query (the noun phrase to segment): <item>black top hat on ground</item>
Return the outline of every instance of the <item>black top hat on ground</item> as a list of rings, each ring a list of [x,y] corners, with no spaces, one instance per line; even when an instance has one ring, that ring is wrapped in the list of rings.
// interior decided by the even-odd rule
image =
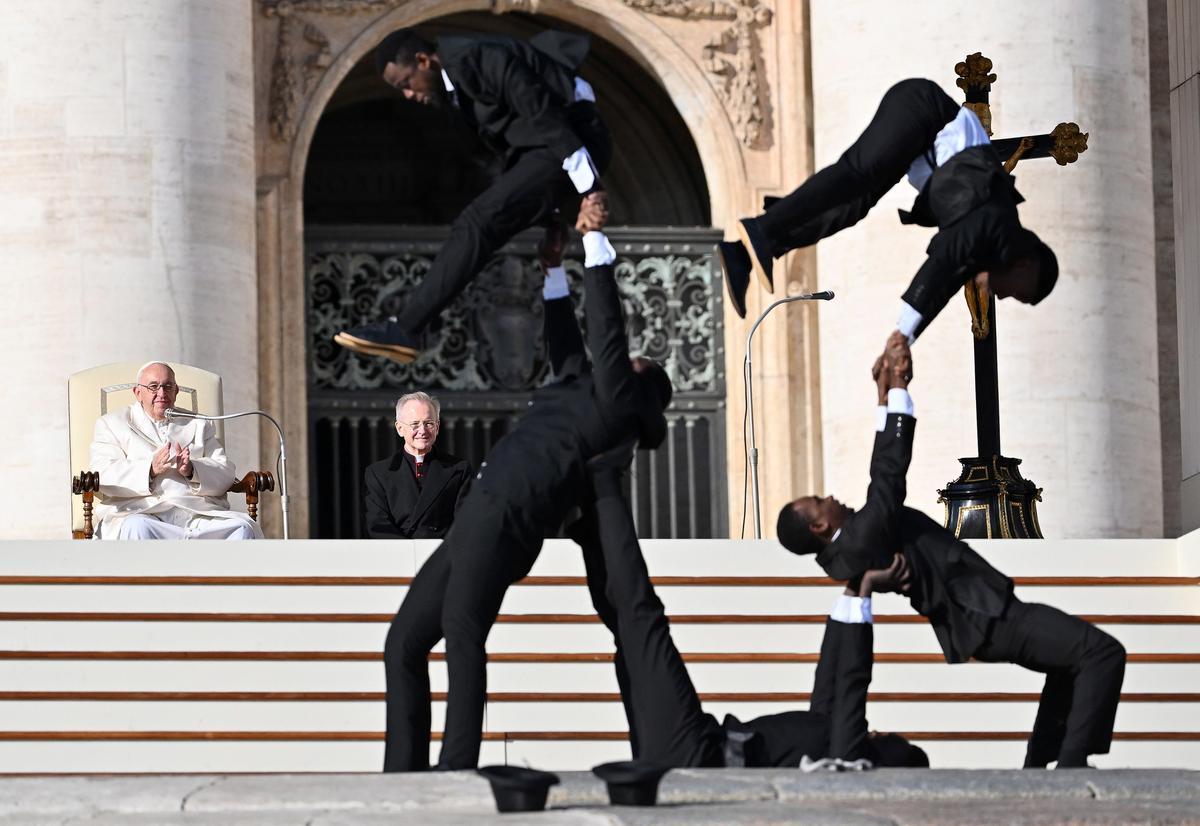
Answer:
[[[477,772],[488,780],[499,812],[538,811],[544,809],[550,787],[560,782],[559,777],[554,773],[516,766],[494,765],[478,768]]]
[[[655,806],[660,779],[670,768],[636,760],[605,763],[592,768],[593,773],[605,782],[611,804],[616,805],[641,806]]]

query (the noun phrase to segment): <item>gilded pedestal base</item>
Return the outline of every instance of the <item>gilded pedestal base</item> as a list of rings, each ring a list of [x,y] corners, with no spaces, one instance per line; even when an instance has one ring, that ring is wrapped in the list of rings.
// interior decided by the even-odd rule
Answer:
[[[959,459],[964,467],[959,477],[939,491],[939,499],[946,507],[945,527],[959,538],[1042,538],[1035,505],[1041,499],[1041,489],[1022,477],[1018,467],[1022,460],[1000,456]]]

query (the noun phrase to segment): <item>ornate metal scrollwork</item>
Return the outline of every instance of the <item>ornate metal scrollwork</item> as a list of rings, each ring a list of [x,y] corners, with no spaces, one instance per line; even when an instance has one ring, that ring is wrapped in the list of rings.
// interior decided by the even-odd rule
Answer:
[[[332,336],[343,328],[398,313],[406,293],[415,288],[433,260],[426,252],[391,253],[320,250],[309,251],[307,267],[309,348],[312,355],[310,385],[322,390],[361,390],[418,387],[466,391],[526,391],[546,381],[548,371],[542,339],[541,271],[534,256],[505,252],[494,257],[471,286],[427,329],[421,358],[409,365],[358,356],[332,343]],[[616,266],[632,353],[651,357],[665,364],[677,394],[722,394],[720,375],[719,281],[713,274],[709,246],[696,245],[692,250],[621,255]],[[570,258],[565,264],[578,296],[583,266]]]

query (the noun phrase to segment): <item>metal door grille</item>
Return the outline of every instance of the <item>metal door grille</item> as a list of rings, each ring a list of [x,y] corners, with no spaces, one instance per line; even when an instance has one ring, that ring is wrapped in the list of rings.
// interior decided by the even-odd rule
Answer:
[[[418,282],[447,234],[439,228],[314,227],[306,235],[309,432],[312,536],[320,538],[362,537],[362,478],[365,465],[391,455],[400,445],[394,430],[394,400],[416,388],[436,394],[442,405],[441,445],[477,466],[527,407],[530,391],[549,379],[542,337],[541,272],[536,260],[536,234],[521,235],[499,252],[470,287],[427,332],[423,356],[410,366],[357,356],[331,343],[332,334],[344,327],[397,312],[404,292]],[[608,233],[618,251],[617,273],[633,353],[654,357],[666,365],[676,392],[668,412],[668,438],[657,451],[638,451],[630,491],[639,532],[644,537],[715,537],[726,536],[726,498],[723,347],[720,274],[713,269],[712,248],[721,235],[715,230],[660,228],[616,228]],[[580,311],[581,249],[568,249],[566,264]]]

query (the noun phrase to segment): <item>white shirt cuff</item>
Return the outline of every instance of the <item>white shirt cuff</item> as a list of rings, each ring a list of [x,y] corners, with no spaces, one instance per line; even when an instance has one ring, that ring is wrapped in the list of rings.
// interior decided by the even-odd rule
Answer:
[[[565,267],[560,266],[549,268],[546,272],[543,289],[543,299],[550,300],[564,298],[570,295],[569,284],[567,280]]]
[[[585,267],[589,268],[611,264],[616,260],[615,250],[603,232],[594,229],[583,236],[583,244],[585,252]]]
[[[876,432],[881,432],[886,428],[887,410],[887,405],[880,405],[877,407],[876,424]]]
[[[835,621],[850,624],[873,624],[873,617],[871,601],[871,597],[857,597],[843,594],[838,599],[829,617]]]
[[[912,399],[906,388],[891,388],[888,392],[886,414],[893,414],[897,413],[912,416],[914,415],[914,407]]]
[[[581,101],[585,101],[596,102],[596,96],[593,88],[590,83],[577,75],[574,79],[574,98],[576,102]]]
[[[596,184],[597,173],[586,147],[582,146],[562,162],[562,167],[567,173],[578,193],[584,194],[590,191]]]
[[[915,334],[923,320],[923,316],[906,302],[901,301],[901,310],[897,324],[897,329],[907,337],[910,347],[915,341]]]

